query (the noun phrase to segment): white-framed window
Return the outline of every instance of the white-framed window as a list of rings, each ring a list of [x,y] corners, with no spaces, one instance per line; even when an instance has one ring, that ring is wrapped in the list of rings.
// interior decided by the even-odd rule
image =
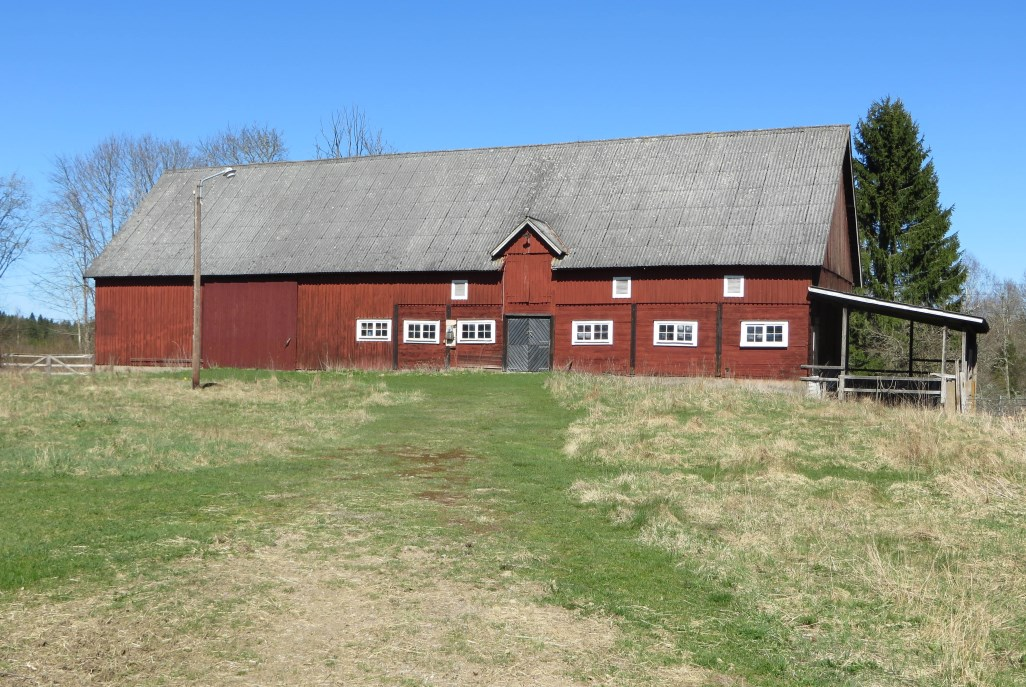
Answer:
[[[573,336],[572,345],[608,345],[613,343],[613,321],[572,321]]]
[[[406,320],[404,323],[404,343],[414,343],[435,344],[439,343],[439,321]]]
[[[453,280],[451,284],[451,300],[467,300],[469,291],[468,280]]]
[[[457,343],[466,344],[482,344],[495,342],[495,320],[459,320],[457,328]]]
[[[630,277],[614,277],[612,281],[612,298],[631,298],[632,282]]]
[[[356,324],[357,328],[357,341],[391,341],[391,320],[385,319],[358,319]]]
[[[697,346],[698,326],[697,321],[654,321],[653,343],[657,346]]]
[[[788,321],[741,321],[740,347],[755,347],[786,348],[788,344]]]
[[[728,275],[724,277],[724,297],[744,297],[744,277],[740,275]]]

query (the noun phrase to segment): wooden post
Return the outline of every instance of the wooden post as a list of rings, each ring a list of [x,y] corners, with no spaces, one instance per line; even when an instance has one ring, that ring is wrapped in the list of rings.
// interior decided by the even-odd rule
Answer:
[[[722,376],[722,348],[723,326],[723,304],[718,302],[716,316],[716,339],[715,362],[716,371],[714,376],[718,377]]]
[[[909,320],[909,336],[908,359],[908,375],[909,377],[913,376],[914,370],[913,362],[914,352],[914,320]]]
[[[849,310],[845,305],[842,309],[841,344],[841,369],[838,375],[837,392],[839,400],[844,400],[844,388],[845,380],[848,370],[848,350],[849,328]]]
[[[967,350],[967,333],[963,330],[961,340],[961,354],[959,364],[959,412],[964,413],[968,412],[967,403],[967,389],[969,380]]]
[[[393,310],[393,322],[392,333],[393,337],[392,358],[392,370],[398,370],[399,354],[400,331],[399,310],[399,305],[394,303]]]
[[[636,359],[636,348],[637,304],[632,302],[631,307],[631,321],[630,342],[629,365],[629,375],[635,375]]]
[[[942,407],[946,409],[947,394],[946,373],[946,346],[948,331],[947,326],[942,327],[942,342],[940,368],[941,387],[940,402]]]
[[[848,369],[848,350],[849,328],[849,311],[847,307],[842,307],[841,347],[841,373],[847,373]]]
[[[202,201],[202,181],[195,187],[194,206],[194,236],[193,259],[193,319],[192,362],[192,389],[202,388],[200,377],[202,336],[201,331],[202,318],[201,275],[201,223]]]
[[[446,370],[449,370],[451,366],[451,354],[452,348],[448,345],[447,334],[448,321],[452,318],[451,308],[451,304],[447,304],[445,308],[445,322],[443,323],[442,340],[445,345],[445,354],[444,365]]]

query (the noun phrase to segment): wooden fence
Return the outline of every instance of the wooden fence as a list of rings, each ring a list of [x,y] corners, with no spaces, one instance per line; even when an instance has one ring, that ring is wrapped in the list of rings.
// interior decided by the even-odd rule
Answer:
[[[89,354],[58,355],[42,354],[1,354],[0,359],[0,368],[17,370],[23,372],[34,371],[49,374],[77,374],[82,375],[91,373],[95,371],[95,363],[93,355]]]

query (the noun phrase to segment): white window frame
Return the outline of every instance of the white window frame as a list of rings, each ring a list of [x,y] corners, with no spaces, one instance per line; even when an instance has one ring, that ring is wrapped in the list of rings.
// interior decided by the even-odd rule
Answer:
[[[496,327],[495,320],[485,320],[458,320],[456,328],[457,344],[491,344],[495,343],[495,331]],[[488,325],[489,329],[489,335],[487,338],[469,337],[464,337],[463,326],[468,325],[475,327],[482,325]]]
[[[787,348],[789,336],[789,323],[786,321],[741,321],[740,347],[745,348]],[[766,341],[766,329],[769,327],[778,327],[782,328],[781,333],[782,341]],[[748,335],[749,326],[760,329],[758,335],[761,340],[757,341],[748,341]]]
[[[469,294],[469,284],[468,280],[453,280],[451,283],[451,300],[468,300]]]
[[[743,275],[724,275],[724,286],[723,293],[724,297],[743,297],[745,293],[745,279]],[[731,289],[732,280],[737,280],[737,290]]]
[[[653,345],[658,346],[667,346],[696,347],[698,339],[698,321],[670,320],[662,320],[660,321],[655,321],[653,327]],[[660,340],[660,325],[673,327],[674,340]],[[676,338],[679,326],[691,326],[691,340],[681,340]]]
[[[440,321],[436,320],[405,320],[403,324],[403,342],[411,344],[438,344],[440,341]],[[430,325],[434,327],[434,338],[426,338],[421,336],[411,337],[411,326],[418,325],[422,327],[425,325]]]
[[[356,340],[362,342],[372,342],[391,341],[392,337],[391,335],[392,321],[389,319],[358,319],[356,322]],[[385,331],[384,335],[373,334],[365,336],[362,332],[365,325],[370,326],[372,331],[376,331],[380,325],[384,325]]]
[[[588,320],[576,321],[572,321],[572,345],[613,345],[613,321],[609,320]],[[580,338],[583,332],[579,331],[579,326],[584,326],[591,327],[590,335],[594,336],[594,327],[597,325],[607,325],[608,336],[606,339],[598,340],[591,338]]]
[[[612,298],[631,298],[632,290],[632,277],[614,277],[612,280]],[[617,287],[622,284],[626,284],[626,293],[618,293]]]

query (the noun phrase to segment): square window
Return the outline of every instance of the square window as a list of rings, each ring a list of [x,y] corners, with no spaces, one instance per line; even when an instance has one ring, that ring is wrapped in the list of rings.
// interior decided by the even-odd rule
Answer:
[[[439,343],[439,321],[428,321],[406,320],[404,330],[404,343],[414,343],[435,344]]]
[[[391,320],[383,319],[362,319],[357,321],[357,341],[391,341]]]
[[[572,321],[573,338],[572,345],[607,345],[612,344],[613,321]]]
[[[451,286],[451,300],[467,300],[469,291],[468,280],[453,280]]]
[[[495,343],[495,324],[494,320],[460,320],[457,329],[457,343],[482,344],[491,343]]]
[[[788,344],[788,323],[776,321],[742,321],[741,326],[741,347],[786,348]]]
[[[631,298],[632,282],[630,277],[615,277],[612,281],[612,298]]]
[[[739,275],[730,275],[724,277],[724,297],[744,297],[744,277]]]
[[[697,346],[697,333],[698,325],[696,321],[655,321],[654,326],[653,344],[657,346]]]

